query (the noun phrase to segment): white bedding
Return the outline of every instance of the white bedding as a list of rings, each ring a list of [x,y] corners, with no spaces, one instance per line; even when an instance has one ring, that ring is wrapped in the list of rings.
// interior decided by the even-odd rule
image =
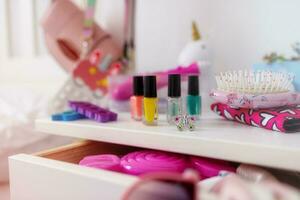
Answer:
[[[48,96],[37,93],[27,89],[20,89],[23,88],[19,86],[14,88],[8,87],[0,87],[0,182],[8,181],[8,164],[7,160],[8,156],[20,153],[30,153],[42,150],[48,148],[68,143],[72,140],[71,139],[48,135],[36,132],[34,129],[34,120],[38,117],[43,117],[47,116],[47,106],[49,98]]]
[[[0,199],[3,200],[9,200],[10,198],[9,189],[9,185],[7,184],[0,184]]]

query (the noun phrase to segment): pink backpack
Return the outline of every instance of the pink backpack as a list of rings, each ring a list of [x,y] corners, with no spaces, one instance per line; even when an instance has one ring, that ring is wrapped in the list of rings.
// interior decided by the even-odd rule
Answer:
[[[46,44],[50,52],[58,62],[66,71],[70,72],[74,70],[80,60],[82,41],[82,34],[84,18],[84,12],[81,10],[69,0],[57,0],[52,2],[50,6],[46,12],[42,21],[42,26],[44,30],[45,36]],[[88,57],[94,49],[98,49],[105,55],[110,55],[114,61],[120,58],[122,53],[121,49],[115,42],[111,36],[103,30],[94,22],[94,26],[93,41],[92,47],[87,57]]]

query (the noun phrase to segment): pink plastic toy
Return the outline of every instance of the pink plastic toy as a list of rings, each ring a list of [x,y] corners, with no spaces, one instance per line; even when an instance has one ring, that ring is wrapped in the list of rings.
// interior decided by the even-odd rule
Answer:
[[[144,151],[139,151],[128,154],[125,156],[121,158],[121,168],[122,166],[124,172],[133,175],[140,175],[151,172],[183,172],[187,166],[188,163],[185,157],[181,155],[159,151],[149,150],[142,150]]]
[[[118,61],[114,61],[113,63],[112,57],[111,55],[107,55],[103,56],[101,51],[99,49],[95,49],[90,56],[89,59],[84,59],[80,61],[77,65],[77,66],[73,71],[73,76],[75,80],[79,79],[83,82],[95,93],[100,92],[100,94],[105,93],[107,92],[108,86],[108,82],[107,78],[109,75],[118,74],[124,66]]]
[[[73,72],[73,76],[75,79],[80,78],[92,91],[96,91],[99,90],[103,92],[101,93],[106,93],[107,89],[107,77],[108,73],[106,72],[100,72],[100,70],[93,64],[88,60],[84,60],[79,63],[78,64],[76,68]]]
[[[121,170],[120,163],[120,159],[118,156],[109,154],[104,154],[102,155],[97,155],[84,157],[80,162],[79,165],[96,168],[99,169],[105,169],[107,170],[120,172]]]
[[[235,172],[236,170],[230,163],[225,161],[213,159],[206,158],[200,157],[191,157],[191,161],[192,167],[196,169],[199,173],[201,177],[201,179],[204,179],[217,176],[222,175],[222,173]]]
[[[83,33],[84,23],[84,12],[76,6],[69,0],[54,0],[51,4],[47,10],[42,21],[42,26],[44,30],[45,36],[46,44],[50,52],[64,69],[70,72],[75,68],[78,61],[79,61],[82,50]],[[95,23],[94,24],[92,39],[92,47],[90,52],[86,52],[90,55],[91,51],[95,49],[100,49],[104,57],[106,55],[111,55],[111,60],[114,61],[121,57],[122,53],[121,48],[117,45],[109,34],[105,32]]]
[[[157,76],[157,88],[159,89],[165,86],[167,86],[168,82],[168,74],[179,74],[183,75],[194,74],[198,74],[201,72],[197,63],[194,63],[189,66],[186,67],[180,66],[174,69],[163,72],[160,72],[152,73]],[[123,101],[127,100],[131,97],[133,93],[132,86],[132,78],[130,77],[124,82],[115,87],[111,94],[111,97],[115,100]]]

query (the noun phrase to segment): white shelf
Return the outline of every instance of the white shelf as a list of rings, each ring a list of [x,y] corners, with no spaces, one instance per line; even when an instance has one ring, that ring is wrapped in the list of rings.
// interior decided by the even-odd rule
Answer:
[[[288,134],[284,134],[244,125],[213,117],[202,118],[196,131],[192,132],[187,131],[183,132],[177,131],[176,127],[167,125],[165,121],[160,122],[159,126],[146,126],[139,122],[132,121],[128,114],[119,114],[119,122],[108,123],[102,124],[87,120],[72,122],[54,122],[49,119],[36,120],[36,127],[37,131],[59,135],[105,142],[156,149],[201,156],[254,164],[291,170],[300,171],[300,133]]]

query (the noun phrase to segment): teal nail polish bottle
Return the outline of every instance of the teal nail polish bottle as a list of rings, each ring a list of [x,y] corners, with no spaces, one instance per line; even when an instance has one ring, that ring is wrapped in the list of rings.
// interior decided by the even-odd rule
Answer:
[[[186,101],[186,105],[187,113],[188,115],[196,118],[198,120],[201,114],[201,97],[199,94],[199,80],[198,76],[194,75],[188,77],[188,93]]]

